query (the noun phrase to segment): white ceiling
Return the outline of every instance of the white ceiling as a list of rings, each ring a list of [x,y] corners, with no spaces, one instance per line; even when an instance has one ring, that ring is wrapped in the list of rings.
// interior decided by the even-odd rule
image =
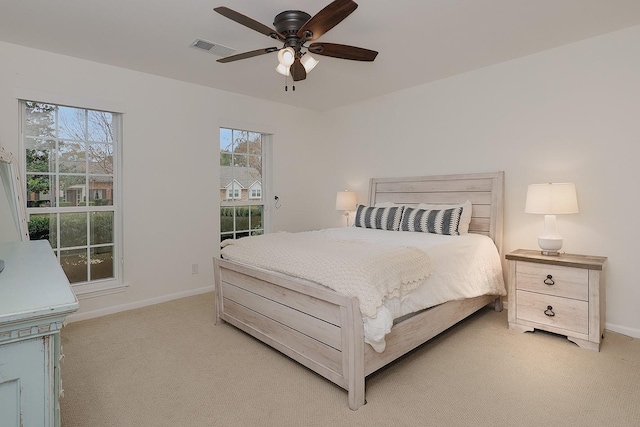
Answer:
[[[380,51],[374,63],[317,57],[321,61],[305,80],[297,83],[295,92],[284,92],[284,77],[274,72],[278,61],[274,53],[226,64],[216,63],[217,56],[188,47],[197,37],[235,48],[237,53],[274,46],[281,47],[278,42],[232,21],[213,11],[213,7],[226,6],[271,27],[276,14],[285,10],[302,10],[314,16],[331,0],[39,0],[0,0],[0,40],[7,42],[149,73],[319,111],[327,110],[602,34],[640,24],[640,0],[360,0],[358,9],[318,40],[357,46]]]

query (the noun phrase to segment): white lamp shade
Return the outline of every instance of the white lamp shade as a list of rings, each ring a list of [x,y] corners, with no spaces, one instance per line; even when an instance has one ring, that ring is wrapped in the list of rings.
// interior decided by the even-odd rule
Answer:
[[[288,67],[292,65],[294,63],[295,59],[295,51],[290,47],[289,47],[281,49],[278,53],[278,60],[281,65]]]
[[[528,186],[525,209],[525,213],[550,215],[563,214],[573,214],[579,212],[578,207],[575,185],[572,183],[546,183],[542,184],[532,184]]]
[[[278,64],[277,68],[276,66],[276,71],[281,74],[285,76],[289,76],[290,74],[290,68],[289,66],[285,66],[281,64]]]
[[[337,192],[335,209],[345,211],[355,210],[357,202],[357,193],[346,191]]]
[[[313,57],[307,52],[301,58],[301,62],[304,67],[306,72],[309,72],[320,62]]]

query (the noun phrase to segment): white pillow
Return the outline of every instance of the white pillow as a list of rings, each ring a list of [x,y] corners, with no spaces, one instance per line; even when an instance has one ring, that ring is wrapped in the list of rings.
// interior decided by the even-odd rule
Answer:
[[[458,230],[460,234],[467,234],[472,214],[472,204],[468,199],[464,203],[460,204],[419,204],[417,209],[428,209],[430,210],[437,209],[441,210],[446,209],[456,208],[462,206],[463,210],[460,220]]]

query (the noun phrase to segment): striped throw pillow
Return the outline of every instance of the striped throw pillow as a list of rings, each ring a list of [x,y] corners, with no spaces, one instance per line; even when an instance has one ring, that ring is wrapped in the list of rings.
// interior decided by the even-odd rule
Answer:
[[[398,231],[404,207],[370,207],[359,205],[357,207],[355,222],[355,226],[359,227],[385,230]]]
[[[463,208],[461,206],[456,208],[444,209],[439,210],[431,209],[419,209],[407,207],[404,210],[400,226],[400,231],[407,231],[426,232],[435,234],[452,235],[460,235],[459,226]]]

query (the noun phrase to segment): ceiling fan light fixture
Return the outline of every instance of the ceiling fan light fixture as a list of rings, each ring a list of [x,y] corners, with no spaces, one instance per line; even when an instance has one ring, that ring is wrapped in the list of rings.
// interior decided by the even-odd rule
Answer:
[[[286,67],[290,66],[294,63],[296,54],[295,53],[294,49],[290,47],[289,47],[281,49],[278,53],[278,60],[280,64]]]
[[[318,63],[319,61],[313,57],[312,57],[310,53],[306,52],[301,58],[300,61],[304,67],[307,73],[311,71]]]
[[[229,19],[250,29],[282,42],[281,48],[269,47],[223,57],[216,62],[226,63],[254,57],[261,55],[277,52],[278,60],[277,72],[285,76],[291,76],[294,82],[305,80],[308,72],[315,68],[318,62],[310,53],[317,55],[357,61],[373,61],[379,52],[367,49],[335,43],[312,43],[307,46],[305,44],[317,39],[349,16],[358,6],[354,0],[333,0],[313,17],[307,13],[297,10],[287,10],[278,14],[274,19],[272,28],[224,6],[214,8],[214,11]],[[285,82],[285,92],[287,87]]]
[[[281,64],[278,64],[277,68],[276,66],[276,71],[281,74],[285,76],[290,76],[290,68],[289,66],[285,66]]]

